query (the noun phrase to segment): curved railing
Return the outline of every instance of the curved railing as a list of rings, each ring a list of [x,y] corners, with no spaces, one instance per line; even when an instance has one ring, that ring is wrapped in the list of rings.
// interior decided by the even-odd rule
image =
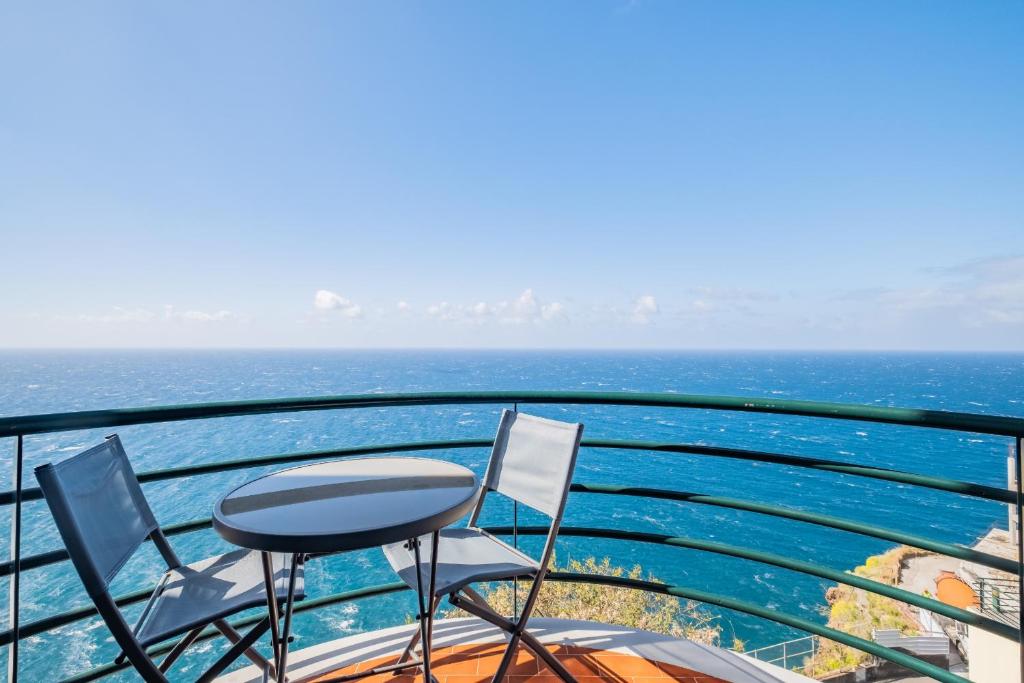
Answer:
[[[9,577],[11,597],[9,604],[10,628],[0,632],[0,645],[9,647],[9,681],[17,681],[18,642],[97,614],[91,606],[67,611],[25,623],[20,622],[20,573],[68,560],[63,548],[22,557],[21,505],[42,498],[38,488],[23,486],[24,439],[33,435],[95,428],[289,412],[430,405],[519,404],[607,405],[733,411],[860,421],[1011,437],[1019,483],[1024,419],[965,413],[786,400],[669,394],[573,392],[438,392],[409,394],[375,394],[247,401],[64,413],[0,418],[0,438],[15,439],[14,488],[0,492],[0,507],[12,507],[11,561],[0,563],[0,577]],[[1023,557],[1013,560],[944,541],[853,520],[749,500],[675,490],[573,482],[573,492],[714,506],[798,521],[912,546],[1015,574],[1019,595],[1024,595]],[[612,539],[701,551],[765,564],[847,585],[913,605],[1021,643],[1022,628],[882,583],[811,562],[748,548],[706,540],[606,528],[561,527],[560,535]],[[806,456],[694,444],[584,438],[583,447],[632,451],[658,451],[765,463],[849,475],[942,491],[1015,506],[1019,517],[1024,499],[1019,485],[1015,491],[965,481]],[[839,642],[947,683],[962,683],[965,679],[905,653],[808,620],[734,598],[685,587],[618,577],[554,572],[551,579],[607,584],[686,598],[767,619]],[[281,454],[139,473],[142,483],[266,466],[372,454],[490,447],[490,439],[465,439],[411,442]],[[396,583],[369,587],[305,601],[295,610],[307,611],[347,601],[403,590],[404,584]],[[210,519],[198,519],[163,528],[167,536],[187,533],[210,526]],[[126,667],[112,662],[68,680],[93,681]],[[121,606],[146,600],[149,589],[118,596]],[[517,533],[527,535],[545,531],[535,527],[518,527]],[[512,527],[491,527],[492,533],[511,534]],[[169,649],[172,645],[155,646],[154,655]],[[256,617],[238,621],[242,627]],[[201,638],[216,637],[212,630]]]

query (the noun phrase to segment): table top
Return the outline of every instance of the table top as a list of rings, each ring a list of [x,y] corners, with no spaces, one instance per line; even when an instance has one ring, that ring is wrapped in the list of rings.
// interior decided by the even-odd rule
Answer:
[[[213,526],[222,537],[235,545],[256,550],[293,553],[328,553],[379,546],[420,536],[450,525],[465,515],[477,501],[479,486],[477,477],[466,467],[439,460],[410,457],[370,457],[318,463],[279,471],[246,483],[221,498],[214,507]]]

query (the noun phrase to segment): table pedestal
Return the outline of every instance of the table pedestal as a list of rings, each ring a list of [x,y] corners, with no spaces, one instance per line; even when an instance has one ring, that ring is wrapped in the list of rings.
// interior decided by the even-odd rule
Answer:
[[[434,599],[436,571],[440,531],[435,529],[431,534],[430,572],[428,586],[424,586],[419,568],[421,564],[420,540],[416,538],[406,541],[413,550],[417,571],[417,601],[419,628],[419,639],[422,644],[422,658],[405,660],[405,655],[410,654],[416,643],[412,643],[395,664],[382,666],[362,672],[326,679],[323,683],[341,683],[383,673],[421,666],[424,674],[424,683],[435,683],[430,670],[430,666],[434,612],[437,605]],[[284,626],[279,629],[281,614],[273,572],[271,553],[262,552],[265,585],[267,593],[273,654],[275,666],[269,675],[276,676],[277,683],[288,681],[286,673],[292,616],[294,605],[295,579],[298,566],[304,562],[304,555],[292,553],[287,593],[283,610]]]

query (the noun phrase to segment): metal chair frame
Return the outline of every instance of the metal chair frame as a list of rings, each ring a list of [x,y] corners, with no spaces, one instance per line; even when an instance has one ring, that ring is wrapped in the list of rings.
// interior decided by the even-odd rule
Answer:
[[[447,594],[450,604],[499,628],[509,634],[510,638],[500,663],[493,677],[493,683],[500,683],[512,662],[520,642],[536,655],[561,678],[569,683],[576,683],[576,679],[540,641],[525,629],[534,609],[555,548],[559,528],[563,517],[583,431],[583,425],[577,425],[575,445],[555,515],[549,515],[551,522],[539,563],[539,568],[533,578],[533,582],[519,615],[509,619],[496,612],[479,593],[466,586]],[[489,487],[491,469],[499,465],[507,443],[502,443],[502,432],[510,415],[514,416],[519,412],[506,410],[502,414],[499,431],[482,486],[481,495],[466,526],[475,529],[488,493],[496,490]],[[443,596],[434,596],[431,590],[431,610],[424,615],[422,602],[417,619],[428,624],[427,629],[417,629],[397,662],[402,663],[411,657],[420,639],[430,647],[429,632],[433,616]],[[513,496],[502,494],[516,502],[520,502]],[[434,544],[435,558],[437,547],[435,538]],[[417,557],[417,576],[419,564]]]
[[[160,592],[162,582],[155,589],[134,627],[129,626],[108,588],[111,577],[104,577],[95,564],[87,542],[77,524],[56,469],[64,463],[51,464],[35,468],[36,477],[70,557],[88,594],[121,650],[115,661],[119,663],[127,659],[147,683],[167,683],[166,673],[170,667],[200,635],[205,628],[212,625],[231,642],[232,646],[197,679],[200,683],[208,683],[225,671],[238,657],[244,655],[264,670],[266,676],[276,676],[274,665],[253,649],[253,645],[272,626],[269,616],[260,621],[244,636],[223,619],[253,605],[236,606],[183,627],[174,635],[184,635],[158,664],[149,655],[137,636]],[[122,459],[126,474],[131,479],[125,483],[137,494],[136,500],[149,527],[147,534],[123,560],[134,554],[145,538],[151,539],[170,571],[183,566],[152,514],[119,438],[116,434],[110,436],[101,444],[65,461],[90,455],[101,449],[110,449],[114,457]],[[112,571],[114,576],[120,569],[119,565]]]

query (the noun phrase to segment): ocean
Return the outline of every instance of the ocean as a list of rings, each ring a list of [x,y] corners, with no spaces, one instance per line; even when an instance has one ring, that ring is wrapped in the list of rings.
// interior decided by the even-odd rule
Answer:
[[[1024,416],[1024,354],[769,353],[414,351],[0,351],[0,415],[314,395],[445,390],[578,390],[698,393],[817,400]],[[956,478],[997,486],[1005,485],[1008,439],[866,423],[708,411],[628,407],[543,405],[519,407],[534,414],[585,423],[585,437],[685,442],[792,453]],[[583,449],[575,478],[580,482],[630,484],[738,497],[855,519],[959,543],[970,543],[994,525],[1006,527],[1006,507],[959,496],[850,476],[701,456]],[[343,410],[133,426],[117,429],[137,471],[271,454],[413,440],[492,437],[502,405]],[[722,541],[849,570],[891,545],[885,542],[763,515],[668,501],[572,494],[565,524],[656,532]],[[637,564],[660,581],[729,595],[823,623],[825,581],[761,564],[688,550],[615,541],[565,538],[558,543],[558,562],[595,556],[628,568]],[[112,661],[117,651],[102,622],[88,619],[22,642],[20,671],[24,681],[52,680]],[[400,593],[298,615],[295,648],[365,630],[403,623],[413,611],[411,595]],[[273,467],[149,484],[144,490],[163,525],[209,516],[217,496]],[[307,592],[311,597],[394,580],[379,550],[371,550],[312,561],[306,566]],[[22,622],[89,604],[78,579],[67,563],[22,574]],[[26,440],[26,486],[34,485],[32,467],[67,457],[100,441],[111,429],[32,436]],[[790,628],[717,608],[725,645],[737,636],[751,648],[802,635]],[[42,552],[60,546],[44,503],[25,504],[24,554]],[[115,593],[151,586],[162,572],[155,551],[148,545],[114,582]],[[230,548],[209,529],[170,539],[186,563]],[[205,643],[174,666],[171,678],[189,681],[219,651],[220,643]],[[427,453],[483,472],[488,454],[484,448]],[[499,505],[489,511],[484,523],[510,523],[512,507]],[[11,441],[0,449],[0,472],[10,472]],[[520,539],[521,546],[535,551],[535,539]],[[134,618],[141,605],[126,610]],[[8,553],[6,533],[0,551]]]

